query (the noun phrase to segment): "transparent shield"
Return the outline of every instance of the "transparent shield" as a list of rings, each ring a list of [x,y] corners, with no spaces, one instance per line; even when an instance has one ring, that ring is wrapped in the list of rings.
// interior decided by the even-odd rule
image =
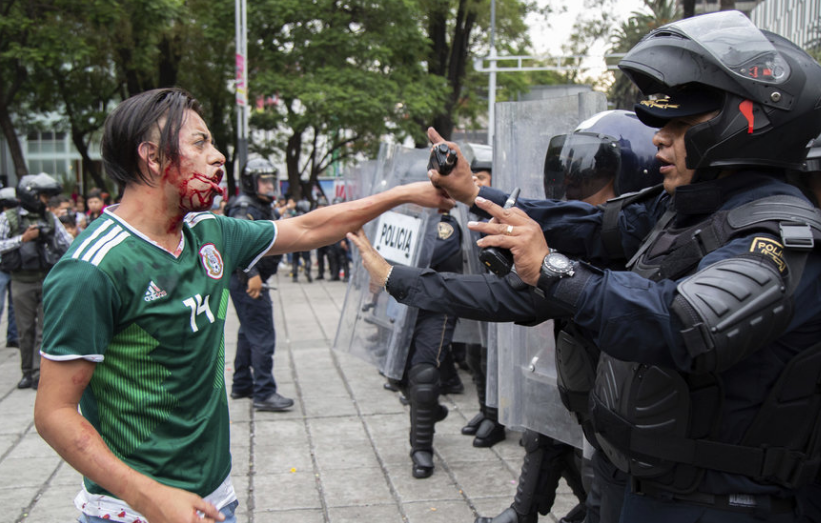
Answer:
[[[475,242],[479,237],[467,229],[467,223],[471,218],[467,206],[459,204],[451,211],[451,215],[455,217],[462,231],[462,274],[483,274],[486,270],[479,260],[479,249]],[[476,344],[486,346],[486,330],[482,322],[460,318],[457,322],[453,335],[452,341],[457,343]]]
[[[525,327],[512,324],[497,324],[495,338],[489,334],[489,362],[495,358],[497,362],[499,420],[512,429],[529,429],[581,448],[583,439],[581,429],[561,402],[556,382],[555,357],[555,342],[552,322],[546,322],[536,327]],[[505,102],[496,105],[496,122],[494,152],[494,186],[509,193],[514,187],[519,187],[523,198],[544,199],[544,162],[550,140],[553,136],[572,132],[580,122],[606,109],[606,97],[602,93],[589,92],[572,96],[524,102]],[[489,376],[487,396],[491,396]]]
[[[342,309],[333,347],[338,350],[352,354],[376,366],[383,375],[398,380],[403,376],[417,310],[398,303],[380,287],[373,294],[370,289],[370,276],[362,265],[358,252],[354,249],[351,275]],[[430,264],[438,218],[436,210],[406,204],[384,214],[365,225],[364,230],[374,247],[393,264],[426,267]],[[392,145],[382,147],[366,194],[374,194],[408,182],[427,180],[427,163],[428,153],[427,149],[413,149]]]

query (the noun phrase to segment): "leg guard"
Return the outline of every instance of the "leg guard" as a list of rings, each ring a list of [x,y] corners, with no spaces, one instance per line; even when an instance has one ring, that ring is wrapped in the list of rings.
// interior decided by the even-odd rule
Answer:
[[[419,364],[412,367],[407,374],[410,388],[411,415],[410,441],[413,464],[412,474],[416,478],[427,478],[433,473],[433,447],[434,424],[440,419],[442,414],[438,400],[439,394],[439,371],[435,366],[428,364]]]

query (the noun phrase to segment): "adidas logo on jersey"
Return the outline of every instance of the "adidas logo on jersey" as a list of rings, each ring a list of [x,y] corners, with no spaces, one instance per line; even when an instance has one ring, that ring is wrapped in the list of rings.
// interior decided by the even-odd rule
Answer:
[[[167,292],[156,285],[152,280],[149,285],[145,293],[144,301],[150,302],[167,296]]]

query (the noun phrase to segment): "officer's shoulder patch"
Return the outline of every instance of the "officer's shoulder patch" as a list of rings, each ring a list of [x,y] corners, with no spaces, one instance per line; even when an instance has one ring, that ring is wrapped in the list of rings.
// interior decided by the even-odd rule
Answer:
[[[438,235],[439,239],[443,240],[447,240],[453,235],[454,231],[454,227],[450,223],[446,222],[438,222]]]
[[[783,273],[786,268],[786,264],[783,258],[783,245],[780,243],[770,238],[764,237],[755,237],[752,241],[750,248],[750,253],[757,253],[765,256],[769,258],[773,261],[780,272]]]

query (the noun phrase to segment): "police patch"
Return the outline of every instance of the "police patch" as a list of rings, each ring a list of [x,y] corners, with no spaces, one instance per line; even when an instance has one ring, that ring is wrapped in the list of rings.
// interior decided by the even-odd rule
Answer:
[[[438,236],[440,240],[446,240],[452,236],[454,232],[454,228],[450,223],[446,222],[438,222]]]
[[[783,245],[776,241],[765,237],[757,237],[753,239],[750,249],[750,253],[757,253],[765,256],[769,258],[774,262],[780,273],[784,272],[786,268],[786,264],[783,259]]]

